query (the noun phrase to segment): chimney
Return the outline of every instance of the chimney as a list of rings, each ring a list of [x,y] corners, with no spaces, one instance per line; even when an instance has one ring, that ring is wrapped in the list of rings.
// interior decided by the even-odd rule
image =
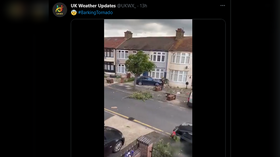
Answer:
[[[179,28],[176,30],[176,40],[180,39],[184,37],[184,33],[185,33],[183,29]]]
[[[126,31],[125,33],[124,31],[125,38],[128,39],[132,38],[132,34],[134,34],[130,31]]]

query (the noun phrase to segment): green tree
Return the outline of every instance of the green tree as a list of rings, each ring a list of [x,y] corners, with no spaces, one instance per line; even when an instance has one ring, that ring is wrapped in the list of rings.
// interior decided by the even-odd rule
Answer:
[[[126,68],[126,70],[134,74],[135,75],[134,84],[134,89],[136,89],[136,81],[139,76],[143,73],[145,72],[149,72],[155,69],[156,66],[155,65],[153,62],[149,61],[149,56],[142,51],[139,51],[139,52],[133,55],[129,55],[128,59],[125,64]]]

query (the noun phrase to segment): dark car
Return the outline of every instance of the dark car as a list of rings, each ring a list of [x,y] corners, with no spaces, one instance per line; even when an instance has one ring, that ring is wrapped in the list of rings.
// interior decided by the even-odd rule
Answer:
[[[153,85],[157,86],[158,85],[162,85],[162,82],[159,80],[153,79],[152,77],[146,76],[140,76],[138,79],[137,77],[136,84],[141,85]]]
[[[104,156],[107,156],[111,154],[111,153],[115,153],[121,150],[122,146],[124,145],[125,139],[120,131],[114,128],[108,126],[104,126]]]
[[[179,136],[181,141],[186,141],[190,143],[192,143],[192,124],[188,123],[184,123],[179,126],[176,126],[171,136],[172,137],[176,135],[177,136]]]
[[[192,93],[191,91],[188,97],[187,106],[191,108],[192,108]]]

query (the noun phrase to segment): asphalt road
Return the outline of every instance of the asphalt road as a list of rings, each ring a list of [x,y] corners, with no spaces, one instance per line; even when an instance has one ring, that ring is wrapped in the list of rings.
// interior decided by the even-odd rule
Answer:
[[[104,121],[113,116],[115,115],[109,114],[111,113],[104,112]]]
[[[126,116],[135,118],[137,120],[162,130],[166,132],[171,132],[174,128],[176,126],[184,122],[188,122],[192,123],[192,109],[184,108],[161,102],[154,100],[148,100],[144,102],[140,100],[136,100],[128,98],[127,97],[129,94],[118,91],[110,88],[104,87],[105,95],[105,108],[121,114]],[[105,117],[103,118],[109,118],[110,114],[109,114],[104,111]],[[112,107],[118,107],[116,108],[110,108]]]

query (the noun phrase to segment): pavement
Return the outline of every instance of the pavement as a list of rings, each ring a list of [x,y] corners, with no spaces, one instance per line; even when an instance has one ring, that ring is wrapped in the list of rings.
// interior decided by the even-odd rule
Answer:
[[[155,100],[149,100],[143,101],[127,98],[130,94],[126,92],[121,92],[118,90],[112,89],[110,84],[110,86],[104,87],[105,99],[104,110],[108,113],[119,116],[126,119],[132,118],[134,122],[152,129],[153,130],[163,133],[169,136],[175,126],[182,124],[184,122],[188,122],[192,123],[192,110],[188,108],[179,107],[168,103]],[[104,119],[105,117],[109,118],[109,115],[105,115]]]
[[[189,93],[192,90],[185,89],[171,89],[168,87],[163,87],[165,88],[161,91],[154,91],[153,88],[155,87],[151,86],[142,86],[136,85],[137,89],[137,91],[148,91],[153,95],[153,99],[171,104],[178,106],[187,108],[187,104],[186,106],[187,101],[187,97]],[[130,93],[135,92],[135,90],[133,88],[133,82],[129,82],[123,83],[114,82],[113,84],[109,84],[103,85],[118,90]],[[180,93],[182,94],[176,94],[177,97],[176,100],[168,101],[166,99],[166,93],[170,93],[172,91],[170,90],[174,90],[173,93],[176,93],[181,90],[181,91],[183,90],[185,91]]]
[[[108,126],[115,128],[122,132],[125,138],[125,142],[122,148],[123,149],[129,144],[131,143],[140,137],[140,136],[145,135],[149,133],[153,132],[153,130],[131,121],[120,117],[116,115],[113,115],[113,116],[105,120],[105,125]]]

